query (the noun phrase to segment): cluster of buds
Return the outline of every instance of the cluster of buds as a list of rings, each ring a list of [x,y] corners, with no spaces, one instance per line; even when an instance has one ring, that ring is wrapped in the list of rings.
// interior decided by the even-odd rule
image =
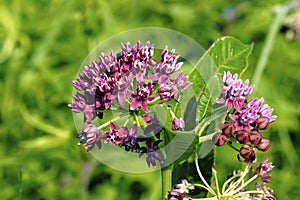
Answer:
[[[165,199],[168,200],[192,200],[192,198],[188,196],[189,190],[193,190],[196,188],[191,184],[187,181],[188,180],[183,179],[181,184],[177,184],[174,188],[174,189],[168,191],[168,194]]]
[[[237,74],[232,75],[230,72],[225,72],[223,78],[224,86],[222,90],[222,97],[216,103],[224,104],[228,107],[225,122],[223,123],[222,130],[214,135],[213,140],[216,146],[221,146],[227,143],[232,144],[233,141],[236,141],[242,145],[239,151],[240,153],[239,160],[242,160],[240,156],[247,162],[256,162],[255,148],[261,151],[267,151],[270,147],[270,141],[262,136],[261,131],[265,130],[270,126],[268,125],[276,120],[276,116],[271,114],[273,111],[268,104],[263,104],[264,100],[263,98],[254,98],[248,101],[246,98],[254,90],[254,85],[248,86],[249,82],[247,79],[244,83],[239,79]]]
[[[74,113],[83,113],[83,121],[86,125],[78,136],[80,140],[79,144],[84,144],[87,151],[90,151],[96,146],[101,149],[101,141],[114,145],[118,145],[125,148],[126,151],[131,151],[141,153],[147,153],[148,157],[146,159],[147,163],[156,167],[156,161],[163,165],[162,155],[157,152],[158,145],[161,141],[159,132],[161,131],[162,127],[153,113],[149,113],[149,103],[169,106],[168,101],[174,100],[177,102],[178,95],[180,91],[192,85],[186,80],[189,78],[179,71],[183,63],[177,61],[179,56],[175,54],[175,49],[169,51],[167,47],[161,51],[161,58],[158,62],[153,59],[154,53],[154,46],[149,41],[144,45],[139,41],[131,47],[129,42],[125,44],[121,44],[121,51],[117,55],[111,51],[109,55],[101,54],[99,62],[95,61],[85,67],[83,72],[80,73],[78,78],[73,81],[73,86],[77,91],[73,98],[73,102],[68,105]],[[98,116],[101,120],[106,110],[111,110],[113,101],[118,108],[128,109],[128,117],[132,119],[134,124],[129,132],[126,126],[119,127],[111,121],[105,126],[96,127],[93,122]],[[182,118],[173,116],[172,125],[172,129],[178,131],[184,129],[184,122]],[[138,137],[137,131],[142,129],[142,133]],[[106,132],[102,132],[105,128]],[[109,125],[109,130],[106,129]],[[143,146],[139,143],[143,143]]]

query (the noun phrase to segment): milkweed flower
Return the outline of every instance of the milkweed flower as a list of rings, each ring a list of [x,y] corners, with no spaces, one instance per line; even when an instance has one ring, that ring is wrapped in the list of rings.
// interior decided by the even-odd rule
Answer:
[[[166,47],[162,50],[160,60],[154,60],[154,47],[148,40],[144,45],[139,41],[133,45],[126,43],[121,43],[121,50],[118,54],[112,51],[107,54],[101,53],[99,56],[99,61],[93,61],[84,67],[84,69],[72,83],[73,87],[77,90],[72,99],[72,103],[68,105],[74,113],[83,113],[83,122],[88,124],[84,129],[80,135],[81,140],[80,144],[84,144],[88,151],[91,151],[95,145],[101,148],[101,141],[105,143],[124,148],[126,152],[130,151],[138,153],[141,156],[146,153],[146,163],[156,168],[157,162],[161,165],[165,163],[163,157],[159,150],[158,144],[163,141],[159,138],[163,127],[157,118],[154,113],[149,113],[149,107],[158,104],[165,107],[169,106],[168,102],[172,100],[178,102],[177,98],[181,91],[187,88],[192,84],[187,81],[189,76],[184,76],[180,69],[184,62],[177,62],[180,56],[175,54],[175,49],[170,50]],[[116,122],[119,119],[113,119],[97,127],[93,123],[97,121],[97,116],[101,119],[106,116],[105,111],[111,111],[113,106],[117,107],[113,109],[128,109],[127,122],[122,126],[118,126]],[[179,118],[172,122],[172,127],[177,130],[183,130],[184,124],[183,119]],[[142,134],[137,134],[139,130]],[[127,127],[130,123],[131,128]]]
[[[78,138],[80,138],[80,142],[77,144],[85,144],[85,149],[86,147],[87,151],[91,151],[93,149],[95,145],[100,149],[102,145],[101,141],[104,137],[101,132],[102,131],[99,131],[95,125],[91,124],[87,124],[83,129],[81,133],[78,134]]]
[[[224,103],[228,106],[228,110],[229,112],[233,106],[237,111],[239,111],[243,108],[246,97],[247,96],[252,93],[253,89],[254,89],[254,85],[248,86],[249,84],[249,80],[246,80],[244,84],[241,79],[238,79],[238,74],[234,74],[233,77],[230,72],[224,72],[223,79],[224,86],[221,92],[222,96],[217,102],[220,103]]]
[[[176,185],[174,188],[174,189],[168,191],[168,194],[165,199],[168,200],[192,200],[192,198],[186,195],[188,194],[190,190],[195,190],[195,186],[188,182],[187,180],[183,179],[181,183]]]
[[[223,79],[224,86],[221,91],[221,97],[217,101],[218,104],[222,104],[227,106],[227,115],[222,127],[222,132],[217,132],[213,138],[214,143],[218,146],[224,145],[228,139],[231,145],[234,140],[243,145],[240,149],[238,157],[240,161],[252,162],[256,162],[255,148],[261,151],[267,151],[270,147],[270,141],[262,136],[260,131],[265,130],[269,127],[270,124],[276,120],[277,116],[273,114],[273,109],[268,104],[264,104],[264,98],[258,98],[256,97],[249,100],[246,97],[253,92],[254,85],[249,86],[249,79],[244,82],[240,79],[238,79],[238,74],[233,75],[229,72],[224,72]],[[243,161],[240,156],[245,159]]]
[[[268,159],[265,159],[264,161],[260,163],[260,165],[256,168],[255,173],[260,176],[264,184],[268,184],[270,181],[271,175],[266,175],[269,173],[273,170],[274,166],[273,167],[272,163],[268,163]]]

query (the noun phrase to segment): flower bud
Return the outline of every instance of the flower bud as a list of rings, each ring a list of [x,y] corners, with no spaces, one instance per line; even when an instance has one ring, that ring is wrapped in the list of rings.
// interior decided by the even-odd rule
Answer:
[[[213,137],[212,139],[214,144],[218,146],[223,146],[226,142],[227,139],[225,135],[220,132],[218,133],[216,133]]]
[[[235,131],[235,127],[233,123],[229,122],[224,122],[222,126],[222,133],[225,135],[230,135],[234,133]]]
[[[266,130],[268,127],[270,123],[270,122],[269,118],[265,117],[261,117],[256,120],[256,124],[258,128],[258,129],[262,130]]]
[[[257,131],[254,131],[250,132],[249,138],[251,143],[255,145],[258,145],[260,142],[262,138],[261,134]]]
[[[256,158],[254,149],[251,146],[247,145],[243,145],[240,149],[240,154],[246,161],[250,162],[254,162],[256,159],[254,158]]]
[[[267,151],[270,147],[270,141],[268,139],[264,138],[262,138],[257,147],[259,150],[263,151]]]
[[[181,118],[179,118],[175,117],[172,121],[172,130],[183,130],[184,128],[184,124],[185,126],[184,120]]]
[[[236,135],[236,139],[237,139],[239,143],[244,144],[248,143],[249,141],[249,135],[248,131],[243,130],[239,130],[241,131],[238,131]]]

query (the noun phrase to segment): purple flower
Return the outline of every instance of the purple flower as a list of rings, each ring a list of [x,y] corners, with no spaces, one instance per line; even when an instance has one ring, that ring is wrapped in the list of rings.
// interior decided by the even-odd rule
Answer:
[[[241,111],[237,114],[230,114],[229,116],[234,122],[235,120],[235,126],[237,130],[247,130],[252,127],[251,125],[258,119],[259,115],[258,115],[262,105],[263,99],[264,98],[259,99],[255,98],[248,102],[247,107],[240,110]]]
[[[222,97],[216,102],[224,104],[228,106],[228,110],[229,112],[233,106],[237,111],[242,111],[240,110],[244,107],[244,103],[246,99],[245,97],[253,92],[254,85],[248,86],[250,80],[246,80],[244,84],[241,79],[238,79],[238,75],[236,74],[233,75],[229,72],[224,72],[223,78],[223,82],[225,85],[221,91],[222,95]]]
[[[90,104],[89,104],[91,97],[85,97],[88,95],[85,96],[79,93],[77,93],[72,97],[73,100],[72,104],[68,104],[68,107],[70,107],[72,111],[78,113],[83,112],[84,114],[84,122],[91,122],[96,116],[95,110],[95,106],[94,103]]]
[[[156,116],[152,116],[154,117],[148,115],[144,115],[144,119],[148,124],[144,130],[144,134],[147,135],[149,135],[153,130],[154,134],[157,134],[161,132],[159,131],[161,131],[163,127],[160,123]]]
[[[189,87],[192,83],[188,82],[187,83],[188,77],[189,76],[184,77],[182,72],[180,72],[175,78],[175,82],[178,87],[182,89],[185,89]]]
[[[80,138],[80,142],[77,144],[84,144],[87,151],[91,151],[94,147],[96,145],[100,150],[101,146],[101,139],[103,139],[103,137],[102,133],[98,130],[96,126],[92,124],[88,124],[83,128],[82,132],[77,136]]]
[[[170,190],[169,189],[168,194],[165,199],[168,200],[192,200],[192,198],[185,195],[186,194],[181,193],[179,189],[172,189],[174,190]]]
[[[181,67],[183,63],[181,62],[177,63],[177,58],[178,60],[179,56],[174,55],[175,51],[174,49],[169,52],[167,46],[162,52],[161,57],[162,57],[161,61],[157,62],[155,67],[154,70],[154,75],[151,76],[150,79],[156,81],[158,81],[158,84],[172,83],[170,79],[172,74],[178,71]]]
[[[150,139],[147,139],[146,144],[146,150],[144,147],[144,151],[146,151],[147,155],[146,161],[148,165],[149,168],[151,164],[155,169],[156,167],[156,161],[158,161],[162,167],[163,163],[164,165],[164,161],[162,156],[158,150],[158,144],[163,141],[162,140],[158,140],[154,142]],[[142,154],[144,153],[146,152],[142,152]]]
[[[133,151],[137,151],[138,153],[139,149],[139,139],[137,137],[138,129],[137,125],[133,125],[131,128],[130,133],[129,131],[129,134],[127,130],[127,135],[124,139],[122,143],[120,145],[122,148],[123,146],[125,147],[125,151],[130,151],[130,149],[133,153]]]
[[[106,72],[112,73],[119,72],[120,68],[120,60],[117,59],[117,55],[115,54],[111,51],[109,55],[105,55],[103,52],[100,57],[100,64],[101,62],[102,66],[105,66]]]
[[[128,134],[128,130],[127,130],[123,127],[119,130],[117,126],[112,122],[110,124],[110,130],[106,132],[105,133],[105,143],[110,143],[114,145],[121,145],[125,138]]]
[[[139,85],[136,93],[131,94],[131,96],[133,99],[130,106],[130,109],[133,110],[140,106],[141,106],[144,111],[144,112],[148,112],[147,106],[147,102],[150,101],[154,100],[155,97],[151,97],[153,89],[152,91],[152,89],[150,81],[148,84]]]
[[[266,200],[276,200],[275,196],[274,198],[273,190],[267,187],[267,184],[264,184],[260,185],[257,183],[255,183],[255,187],[258,192],[259,190],[259,193],[255,195],[255,194],[252,195],[252,199],[256,198],[255,197],[259,199]]]
[[[272,164],[273,163],[268,163],[268,159],[266,159],[262,162],[261,162],[259,166],[257,167],[255,171],[257,175],[258,175],[263,179],[261,180],[265,183],[263,184],[268,184],[270,181],[271,175],[266,175],[271,172],[274,167]]]
[[[159,93],[161,100],[168,101],[166,100],[170,100],[174,98],[176,100],[177,100],[177,96],[178,90],[176,86],[172,85],[164,85],[159,88]]]
[[[274,109],[271,109],[269,105],[268,104],[264,104],[260,109],[259,112],[261,116],[261,117],[265,117],[268,118],[270,123],[275,121],[277,117],[276,115],[272,115],[272,113]]]
[[[181,118],[179,118],[175,117],[172,121],[172,130],[178,130],[182,131],[184,128],[184,124],[185,126],[184,120]]]
[[[129,89],[130,83],[127,76],[124,76],[118,80],[116,84],[116,86],[113,92],[114,95],[117,96],[118,101],[121,105],[125,105],[126,101],[126,97],[130,95],[131,93],[131,91]]]

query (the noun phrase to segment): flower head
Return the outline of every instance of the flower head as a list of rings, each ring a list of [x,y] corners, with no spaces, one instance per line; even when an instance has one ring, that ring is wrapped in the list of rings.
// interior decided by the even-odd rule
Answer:
[[[103,137],[102,133],[98,130],[96,126],[92,124],[87,124],[83,129],[81,133],[78,134],[78,138],[80,138],[80,142],[77,144],[84,144],[87,151],[91,151],[95,145],[100,149],[102,145],[101,143],[101,139],[103,139]]]
[[[141,154],[142,156],[145,152],[147,154],[146,161],[148,165],[149,168],[151,164],[155,169],[157,166],[156,161],[158,161],[161,166],[164,164],[164,160],[162,156],[158,150],[158,144],[163,141],[162,140],[158,140],[154,142],[150,139],[147,139],[146,143],[146,147],[143,148],[144,153],[143,151]]]
[[[128,134],[128,130],[124,127],[123,127],[119,130],[117,126],[112,122],[110,124],[110,130],[106,132],[105,133],[105,143],[110,143],[114,145],[121,145]]]
[[[268,184],[270,181],[271,175],[266,175],[271,172],[274,167],[272,164],[273,163],[268,163],[268,159],[265,159],[264,161],[260,163],[260,164],[256,169],[255,171],[257,175],[259,175],[264,183],[264,184]]]
[[[233,106],[237,111],[240,111],[243,107],[246,99],[245,97],[252,93],[253,89],[254,89],[254,85],[248,86],[250,80],[246,80],[244,84],[241,79],[238,79],[238,75],[236,74],[233,75],[229,72],[224,72],[223,79],[224,86],[221,92],[222,93],[222,97],[216,102],[221,103],[226,103],[224,104],[228,106],[228,110],[229,112]]]
[[[139,85],[135,94],[134,92],[131,96],[133,99],[130,106],[130,109],[133,110],[140,106],[141,106],[144,111],[148,113],[147,102],[150,101],[154,100],[155,97],[151,96],[153,91],[151,84],[152,83],[148,83],[148,84]]]

